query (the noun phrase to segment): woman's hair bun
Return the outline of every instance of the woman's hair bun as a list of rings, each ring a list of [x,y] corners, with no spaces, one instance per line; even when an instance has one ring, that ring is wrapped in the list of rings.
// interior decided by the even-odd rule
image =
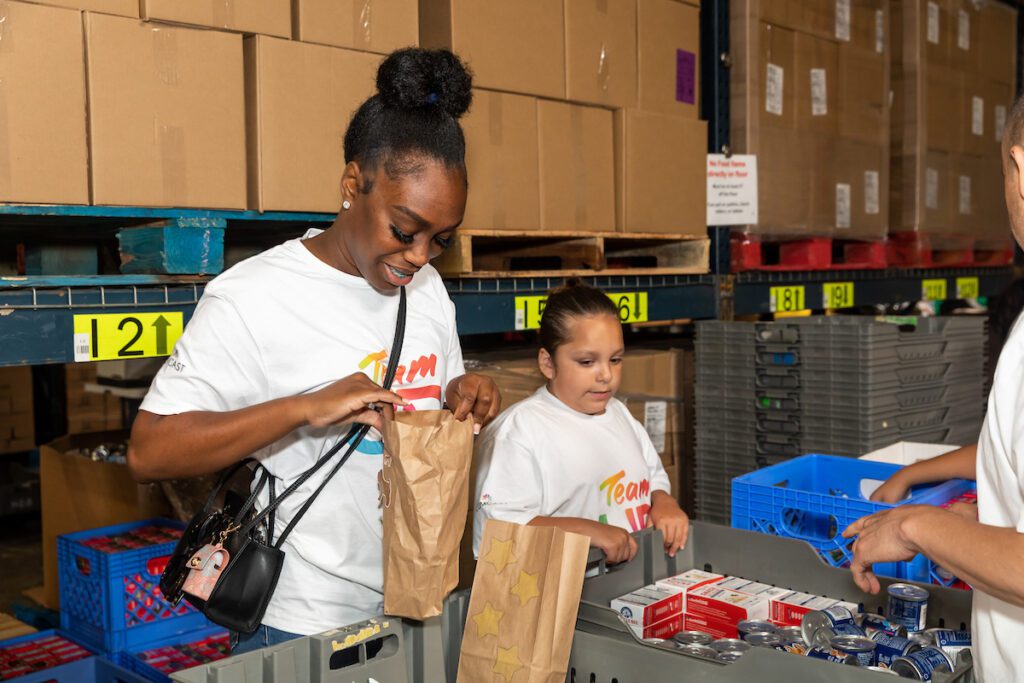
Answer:
[[[417,48],[406,48],[391,53],[381,64],[377,73],[377,87],[384,106],[389,108],[416,109],[436,107],[457,119],[467,111],[472,101],[472,77],[468,69],[458,56],[447,50],[432,50]]]

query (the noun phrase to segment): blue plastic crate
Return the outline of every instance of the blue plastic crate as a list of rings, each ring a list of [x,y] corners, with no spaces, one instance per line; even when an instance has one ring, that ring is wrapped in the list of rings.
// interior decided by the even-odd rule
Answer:
[[[67,663],[39,670],[13,678],[7,676],[12,672],[0,666],[0,680],[22,683],[148,683],[145,679],[89,651],[91,655]],[[78,645],[77,640],[68,634],[53,630],[49,630],[0,641],[0,651],[15,647],[21,647],[54,636],[58,636]]]
[[[826,455],[812,454],[799,457],[737,477],[732,480],[732,527],[802,540],[810,543],[832,566],[849,566],[853,556],[852,541],[841,538],[842,531],[857,519],[896,506],[871,501],[862,493],[872,482],[883,482],[899,469],[900,465]],[[957,580],[920,554],[913,561],[875,564],[874,571],[879,575],[947,586],[954,584]],[[903,504],[922,504],[941,505],[976,488],[973,481],[953,480],[936,485],[915,487]]]
[[[170,679],[168,674],[214,661],[212,657],[206,662],[199,662],[188,665],[182,665],[182,658],[171,657],[178,660],[177,664],[164,667],[167,673],[148,663],[142,654],[158,649],[185,645],[195,649],[204,650],[209,652],[210,648],[203,647],[203,643],[209,639],[222,637],[226,639],[228,635],[226,629],[216,626],[196,631],[164,638],[156,642],[147,644],[142,649],[119,653],[117,660],[120,665],[152,683],[169,683]]]
[[[58,536],[58,562],[60,585],[61,627],[86,644],[105,653],[111,654],[127,650],[140,650],[148,643],[211,626],[207,619],[184,600],[173,607],[164,599],[159,587],[160,576],[176,544],[172,541],[118,552],[105,552],[83,545],[85,541],[99,537],[121,534],[152,525],[159,525],[182,529],[182,523],[163,519],[150,519]]]

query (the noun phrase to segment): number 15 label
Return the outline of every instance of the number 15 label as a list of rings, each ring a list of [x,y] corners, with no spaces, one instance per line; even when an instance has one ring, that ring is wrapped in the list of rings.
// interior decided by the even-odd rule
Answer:
[[[162,313],[144,313],[75,315],[73,320],[74,334],[74,361],[81,362],[168,356],[183,332],[183,313],[169,311]]]

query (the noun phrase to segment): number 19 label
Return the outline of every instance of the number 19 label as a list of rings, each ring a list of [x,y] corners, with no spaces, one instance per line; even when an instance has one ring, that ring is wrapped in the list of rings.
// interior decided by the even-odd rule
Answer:
[[[169,355],[183,331],[183,314],[179,311],[169,313],[146,313],[75,315],[73,321],[75,362],[118,360]]]

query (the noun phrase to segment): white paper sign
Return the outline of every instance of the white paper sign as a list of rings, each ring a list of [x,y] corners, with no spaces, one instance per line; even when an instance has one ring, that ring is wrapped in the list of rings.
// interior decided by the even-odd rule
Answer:
[[[835,199],[836,207],[836,227],[840,229],[847,229],[851,227],[851,186],[846,183],[837,183]]]
[[[994,108],[994,136],[997,143],[1002,141],[1007,115],[1007,109],[1005,105],[996,105]]]
[[[926,185],[925,200],[926,208],[934,210],[938,210],[938,189],[939,181],[937,169],[931,168],[926,168]]]
[[[835,36],[837,40],[844,41],[851,41],[851,9],[850,0],[836,0],[835,11]]]
[[[971,25],[970,15],[965,11],[961,9],[958,14],[958,38],[957,42],[959,49],[966,51],[970,49],[970,23]]]
[[[665,450],[666,442],[667,420],[667,402],[663,401],[648,401],[645,403],[644,420],[644,426],[653,444],[656,452],[660,453]]]
[[[824,116],[828,114],[826,70],[819,68],[811,68],[810,72],[812,103],[812,116]]]
[[[928,2],[927,7],[927,39],[929,43],[938,45],[940,40],[940,13],[939,4],[932,2]]]
[[[870,170],[864,171],[864,185],[865,189],[864,202],[865,202],[864,209],[866,215],[876,215],[880,213],[880,175],[878,171]]]
[[[784,69],[777,65],[768,63],[766,76],[765,95],[766,99],[765,104],[766,112],[781,116],[783,112]]]
[[[971,196],[972,192],[970,176],[959,175],[959,212],[963,215],[969,215],[972,213],[971,208]]]
[[[708,225],[723,226],[756,224],[758,220],[758,196],[757,157],[753,155],[733,155],[729,157],[719,154],[708,154],[707,159],[707,217]]]
[[[877,53],[881,54],[884,52],[885,40],[885,15],[884,10],[876,10],[875,15],[875,49]]]
[[[972,96],[972,118],[971,129],[973,135],[984,136],[984,100],[980,97]]]

